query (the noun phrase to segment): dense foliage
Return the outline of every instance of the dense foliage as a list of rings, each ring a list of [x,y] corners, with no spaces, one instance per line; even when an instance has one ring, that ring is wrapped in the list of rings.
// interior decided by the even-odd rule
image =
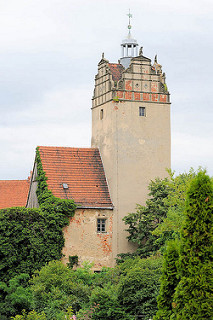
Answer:
[[[0,282],[0,312],[1,320],[7,319],[8,314],[9,315],[14,315],[21,312],[24,309],[29,310],[31,309],[32,295],[31,289],[29,287],[29,275],[27,274],[22,273],[9,280],[8,285],[4,282]]]
[[[158,311],[154,320],[170,320],[174,319],[179,320],[192,320],[213,319],[213,297],[212,293],[213,283],[213,277],[212,273],[213,265],[213,186],[212,182],[205,172],[200,170],[197,174],[191,181],[186,197],[185,208],[185,216],[183,225],[180,231],[180,241],[171,243],[170,242],[164,255],[164,261],[163,274],[161,278],[161,284],[160,293],[158,299]]]
[[[168,209],[168,205],[164,201],[168,196],[170,188],[170,184],[169,179],[158,179],[150,182],[149,189],[149,198],[146,202],[146,206],[137,205],[137,212],[129,214],[123,219],[128,228],[127,230],[129,234],[127,238],[130,241],[137,244],[137,249],[134,255],[138,255],[141,257],[145,257],[149,256],[154,253],[159,249],[161,244],[156,242],[157,236],[153,235],[152,233],[155,229],[163,220],[166,216]],[[120,255],[122,259],[125,255]]]
[[[0,270],[4,272],[6,277],[0,284],[0,320],[8,320],[12,315],[14,320],[53,320],[72,319],[73,313],[77,315],[78,320],[121,320],[135,320],[138,315],[145,320],[151,319],[156,320],[200,320],[213,318],[212,307],[213,303],[211,294],[212,284],[212,229],[213,195],[212,183],[207,175],[202,170],[196,175],[194,171],[174,177],[171,173],[170,178],[161,180],[157,179],[150,184],[150,197],[147,201],[145,206],[138,206],[137,212],[128,215],[124,220],[129,227],[129,240],[137,244],[138,248],[135,255],[129,254],[130,258],[120,259],[120,263],[114,268],[103,268],[99,274],[91,271],[92,266],[89,262],[85,262],[83,267],[73,270],[73,266],[78,264],[78,256],[71,257],[67,267],[59,261],[64,242],[62,229],[68,222],[68,216],[73,216],[75,207],[72,202],[55,198],[48,190],[46,179],[40,161],[39,150],[37,150],[38,182],[38,197],[40,209],[13,208],[0,211],[0,231],[1,257]]]
[[[169,191],[168,195],[164,200],[165,205],[168,209],[165,217],[162,222],[163,223],[158,224],[156,228],[152,233],[157,236],[160,241],[163,239],[167,241],[167,235],[170,235],[169,239],[180,239],[180,232],[185,219],[185,202],[187,191],[192,180],[195,177],[196,173],[192,168],[188,173],[184,173],[176,176],[172,173],[170,173],[169,187]]]
[[[127,270],[126,274],[122,276],[118,286],[118,300],[120,304],[126,312],[132,315],[138,315],[143,316],[143,319],[150,319],[156,313],[157,307],[157,302],[156,298],[158,294],[160,284],[159,280],[161,273],[162,262],[161,258],[157,257],[151,257],[147,259],[141,259],[134,265]]]
[[[192,319],[196,320],[203,319],[213,319],[213,297],[212,293],[213,283],[213,276],[212,272],[213,268],[213,187],[210,178],[201,170],[192,181],[189,189],[187,193],[186,204],[186,219],[183,227],[181,231],[181,242],[179,264],[179,271],[180,281],[178,284],[175,292],[173,306],[175,315],[177,320],[187,320]]]
[[[76,206],[72,200],[64,200],[54,197],[52,193],[48,189],[45,174],[43,170],[38,149],[37,148],[36,158],[38,177],[37,175],[38,185],[37,195],[40,207],[38,209],[20,208],[22,207],[4,209],[0,210],[0,282],[0,294],[1,298],[0,309],[0,314],[1,318],[4,316],[13,315],[16,309],[9,311],[8,307],[5,307],[8,299],[7,294],[7,288],[9,284],[9,280],[22,273],[28,274],[31,276],[34,271],[41,268],[48,261],[59,259],[62,257],[62,250],[64,243],[63,229],[69,222],[69,217],[74,215]]]
[[[46,316],[44,312],[43,312],[40,314],[33,310],[28,313],[24,310],[23,311],[21,315],[16,315],[16,316],[11,318],[11,319],[16,320],[46,320]]]
[[[51,261],[34,274],[28,286],[29,293],[31,298],[31,306],[27,313],[18,316],[14,319],[26,320],[30,319],[61,320],[72,310],[77,316],[78,320],[84,320],[88,319],[99,320],[99,319],[114,320],[134,320],[137,314],[144,314],[144,319],[148,320],[153,315],[156,310],[157,302],[156,300],[159,289],[159,283],[160,271],[162,263],[159,257],[143,259],[138,258],[134,259],[129,259],[114,268],[103,268],[100,273],[92,273],[90,264],[85,263],[84,267],[74,270],[64,265],[59,261]],[[32,311],[28,312],[34,309],[34,315],[32,315]],[[28,318],[29,314],[33,317]]]
[[[32,285],[31,288],[33,296],[33,308],[38,312],[45,311],[46,317],[50,320],[55,318],[60,319],[68,309],[71,306],[75,313],[80,309],[81,305],[89,301],[90,289],[87,283],[78,277],[78,273],[66,267],[62,262],[58,261],[51,261],[48,265],[44,266],[41,270],[35,273],[31,281]]]
[[[149,187],[149,196],[145,206],[137,205],[137,209],[135,213],[129,213],[123,220],[128,227],[127,230],[129,234],[127,238],[130,241],[137,244],[137,250],[132,254],[120,254],[120,261],[124,261],[125,257],[135,256],[146,257],[156,253],[160,248],[162,252],[166,243],[166,242],[171,239],[179,238],[181,227],[185,218],[184,210],[186,191],[190,182],[196,173],[192,170],[187,174],[181,174],[175,177],[173,172],[168,171],[169,178],[161,179],[158,178],[150,182]]]
[[[164,252],[163,260],[162,275],[160,279],[161,283],[159,295],[157,299],[158,305],[158,310],[154,320],[169,320],[173,312],[172,309],[172,304],[176,287],[179,281],[177,270],[177,263],[179,256],[179,241],[172,240],[168,243],[165,251]]]

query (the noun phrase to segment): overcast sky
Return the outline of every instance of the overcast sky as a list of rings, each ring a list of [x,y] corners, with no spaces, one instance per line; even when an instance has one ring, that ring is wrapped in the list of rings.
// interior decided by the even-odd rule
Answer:
[[[133,15],[132,24],[132,34],[143,48],[144,55],[153,60],[156,53],[166,75],[167,83],[171,95],[172,155],[172,169],[178,173],[188,171],[191,166],[196,169],[200,166],[207,168],[209,174],[213,176],[213,100],[213,65],[212,61],[213,43],[212,37],[213,29],[213,0],[130,0],[89,0],[0,0],[0,169],[0,179],[26,179],[32,169],[36,145],[82,147],[89,147],[91,135],[91,102],[97,65],[101,58],[101,53],[105,51],[105,57],[111,62],[117,62],[121,55],[120,42],[127,36],[128,14],[129,6]]]

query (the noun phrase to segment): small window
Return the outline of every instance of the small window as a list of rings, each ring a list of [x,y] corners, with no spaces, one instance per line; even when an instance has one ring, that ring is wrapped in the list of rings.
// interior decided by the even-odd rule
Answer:
[[[104,218],[100,219],[97,219],[97,232],[100,233],[105,233],[106,231],[106,219],[102,219]]]
[[[101,109],[100,112],[100,118],[102,121],[103,117],[103,109]]]
[[[145,107],[139,107],[139,116],[144,116],[145,117],[146,116],[146,112]]]

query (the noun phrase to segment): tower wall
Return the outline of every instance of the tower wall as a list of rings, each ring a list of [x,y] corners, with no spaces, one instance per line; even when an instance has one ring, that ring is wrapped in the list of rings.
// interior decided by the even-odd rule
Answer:
[[[131,212],[135,212],[136,204],[145,204],[148,191],[147,187],[151,179],[158,177],[162,178],[167,175],[166,168],[170,168],[170,109],[169,96],[165,84],[165,77],[161,71],[160,64],[152,68],[150,59],[141,56],[133,58],[129,68],[120,72],[120,79],[114,80],[118,74],[110,65],[107,60],[102,59],[99,65],[99,71],[96,77],[96,82],[93,101],[92,114],[92,147],[99,147],[103,162],[112,200],[114,205],[113,222],[113,254],[115,259],[117,254],[134,250],[134,246],[128,242],[126,238],[127,234],[122,218]],[[116,71],[122,70],[118,66]]]

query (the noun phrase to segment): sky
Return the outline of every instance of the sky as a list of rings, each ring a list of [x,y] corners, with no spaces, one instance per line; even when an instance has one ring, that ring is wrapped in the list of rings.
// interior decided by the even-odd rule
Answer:
[[[37,145],[52,146],[90,147],[91,131],[91,101],[94,85],[94,79],[102,52],[109,61],[116,63],[121,56],[120,42],[127,36],[128,14],[130,8],[132,15],[132,35],[143,48],[143,54],[153,60],[156,53],[166,75],[167,85],[171,95],[172,170],[178,173],[187,172],[192,167],[197,170],[199,166],[207,169],[208,174],[213,175],[213,105],[212,101],[213,81],[213,65],[212,61],[213,43],[212,37],[213,25],[213,0],[155,0],[151,1],[145,0],[89,0],[0,0],[0,168],[0,180],[19,179],[26,179],[32,170],[35,154],[35,149]]]

